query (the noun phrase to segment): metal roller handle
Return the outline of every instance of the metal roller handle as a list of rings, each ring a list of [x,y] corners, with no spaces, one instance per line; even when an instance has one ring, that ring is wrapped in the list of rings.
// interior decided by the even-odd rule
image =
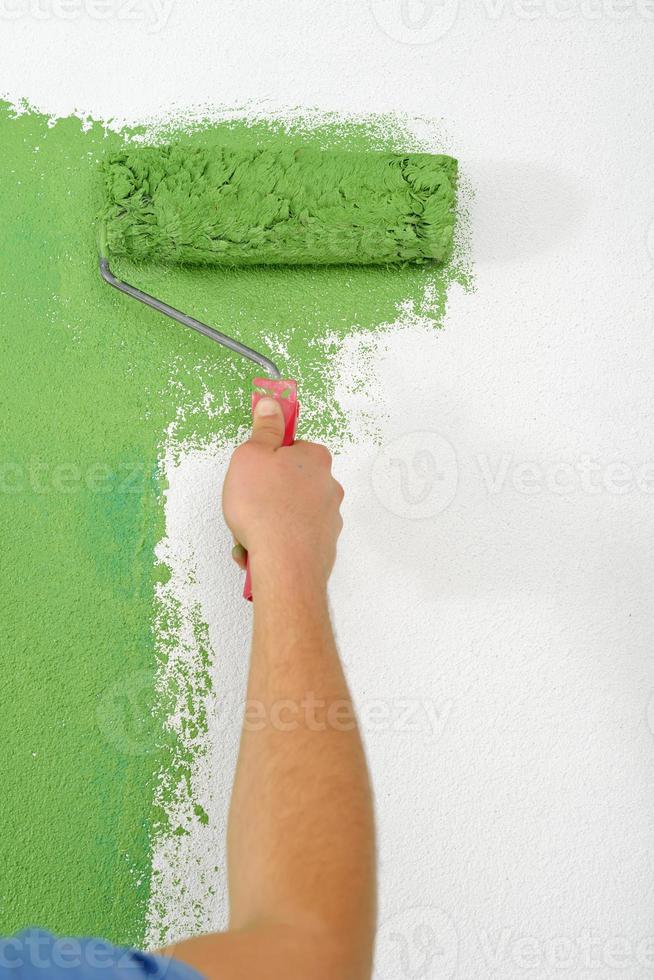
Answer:
[[[281,373],[275,363],[264,355],[237,340],[178,310],[159,299],[154,297],[134,286],[117,278],[111,270],[108,258],[101,247],[99,258],[99,270],[104,281],[118,290],[167,316],[181,324],[198,332],[219,344],[247,358],[255,363],[270,377],[274,379],[281,379]]]

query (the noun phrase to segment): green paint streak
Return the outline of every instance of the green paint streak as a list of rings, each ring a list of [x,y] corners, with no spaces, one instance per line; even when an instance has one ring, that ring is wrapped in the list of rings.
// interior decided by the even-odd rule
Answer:
[[[0,430],[1,619],[4,625],[3,742],[0,764],[4,819],[0,845],[0,930],[6,933],[33,922],[63,933],[103,934],[116,941],[140,943],[144,931],[153,838],[166,824],[154,800],[161,769],[170,798],[179,779],[190,787],[189,751],[174,743],[164,727],[165,701],[154,714],[157,661],[176,629],[176,610],[157,607],[154,589],[166,586],[168,570],[155,562],[154,546],[164,533],[159,460],[167,426],[176,418],[175,437],[199,444],[216,434],[231,441],[247,423],[251,368],[205,340],[112,292],[97,276],[94,221],[103,200],[99,162],[123,147],[132,134],[114,134],[95,123],[85,130],[75,117],[52,123],[37,113],[16,114],[0,103],[0,408],[5,422]],[[327,269],[248,269],[214,272],[117,264],[116,271],[183,309],[263,349],[282,342],[284,368],[300,382],[304,433],[338,442],[348,424],[335,403],[327,360],[347,332],[372,329],[395,318],[397,302],[409,299],[437,324],[442,316],[448,285],[464,272],[455,259],[438,274],[416,266],[388,271],[350,267]],[[346,124],[330,117],[320,126],[298,128],[307,144],[358,149],[402,150],[406,134],[388,120]],[[240,121],[198,127],[176,136],[186,146],[230,145],[240,149],[287,140],[284,126]],[[198,707],[213,654],[199,624],[196,630],[202,650],[195,675],[180,679],[188,693],[190,735],[194,738],[206,723]],[[428,282],[434,295],[423,302]],[[182,835],[191,827],[168,828]]]

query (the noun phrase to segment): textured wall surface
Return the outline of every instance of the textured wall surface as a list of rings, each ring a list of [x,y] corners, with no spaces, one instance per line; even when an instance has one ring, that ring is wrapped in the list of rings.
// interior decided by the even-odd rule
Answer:
[[[59,116],[71,111],[132,121],[168,107],[267,99],[267,108],[305,104],[340,112],[404,111],[413,117],[440,118],[443,149],[456,155],[475,191],[471,212],[476,291],[451,290],[443,332],[400,310],[395,329],[356,338],[333,364],[335,392],[350,421],[349,437],[338,442],[337,472],[346,486],[345,529],[332,595],[339,639],[362,716],[373,771],[380,823],[381,913],[377,978],[651,977],[654,967],[654,818],[654,722],[652,636],[654,458],[651,331],[654,265],[654,206],[652,116],[654,9],[644,0],[447,0],[442,5],[388,0],[280,3],[138,2],[35,4],[15,2],[1,7],[0,92]],[[236,742],[248,623],[216,508],[227,448],[219,442],[172,451],[163,462],[170,482],[160,556],[169,562],[191,657],[209,646],[214,654],[210,728],[195,776],[204,816],[176,848],[162,843],[153,856],[157,873],[149,911],[150,934],[224,920],[221,833]],[[203,864],[207,842],[216,849],[216,860]]]

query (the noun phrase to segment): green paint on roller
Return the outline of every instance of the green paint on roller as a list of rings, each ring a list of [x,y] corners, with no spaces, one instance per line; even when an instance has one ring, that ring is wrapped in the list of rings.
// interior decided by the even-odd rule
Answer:
[[[165,533],[160,458],[167,439],[203,446],[209,439],[236,440],[249,425],[250,365],[109,289],[97,275],[96,216],[103,206],[102,161],[131,152],[133,132],[118,134],[73,117],[55,122],[28,109],[18,114],[0,103],[0,410],[5,423],[0,429],[0,617],[6,629],[3,646],[3,750],[0,756],[2,795],[0,930],[6,934],[31,922],[65,933],[103,934],[116,941],[141,943],[150,893],[152,840],[167,827],[161,807],[184,787],[192,800],[190,761],[205,724],[201,706],[213,652],[204,633],[192,676],[176,678],[186,704],[185,742],[177,743],[164,724],[169,704],[154,693],[156,668],[178,641],[181,609],[156,597],[167,590],[168,569],[156,561],[154,548]],[[285,365],[303,392],[303,436],[338,442],[348,427],[334,400],[329,363],[344,336],[395,320],[399,302],[440,323],[449,285],[463,273],[455,258],[439,270],[410,264],[389,272],[383,267],[286,268],[190,269],[118,260],[116,273],[257,347],[281,346]],[[187,150],[223,146],[239,153],[297,145],[390,153],[406,149],[408,137],[396,120],[355,123],[329,118],[312,126],[236,120],[165,135]],[[167,831],[186,835],[207,814],[190,806],[188,818]],[[167,775],[160,796],[155,795],[163,771]]]
[[[109,252],[139,260],[222,266],[283,265],[385,264],[445,260],[451,248],[454,220],[456,161],[445,155],[350,152],[302,147],[262,148],[206,147],[190,148],[174,144],[169,146],[136,148],[110,157],[105,168],[107,204],[104,214]]]

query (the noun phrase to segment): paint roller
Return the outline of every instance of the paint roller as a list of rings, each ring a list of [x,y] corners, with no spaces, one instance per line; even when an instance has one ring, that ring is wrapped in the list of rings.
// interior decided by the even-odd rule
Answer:
[[[286,378],[269,356],[190,316],[117,277],[110,270],[110,256],[126,257],[135,262],[169,263],[189,267],[215,267],[225,273],[234,268],[248,266],[402,265],[440,263],[447,259],[452,246],[457,162],[447,155],[320,149],[308,146],[266,146],[247,149],[225,146],[189,147],[176,143],[160,146],[131,146],[110,156],[104,163],[105,202],[100,216],[99,265],[102,278],[113,287],[255,363],[263,374],[253,379],[252,409],[264,394],[279,400],[285,419],[284,446],[294,441],[299,411],[296,382]],[[252,599],[249,569],[244,590],[245,598]]]

